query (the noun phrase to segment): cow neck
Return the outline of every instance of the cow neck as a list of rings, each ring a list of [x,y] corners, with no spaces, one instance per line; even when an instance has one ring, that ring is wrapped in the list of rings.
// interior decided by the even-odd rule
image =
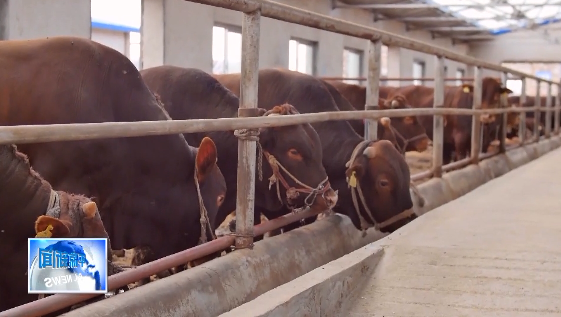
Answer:
[[[11,145],[0,145],[0,216],[4,219],[0,225],[0,231],[5,230],[0,233],[0,238],[9,231],[13,229],[23,235],[32,237],[34,224],[38,217],[45,214],[49,201],[51,190],[50,184],[44,180],[34,171],[30,167],[28,160],[22,153],[18,153],[15,146]],[[29,228],[29,230],[24,230],[21,228]]]

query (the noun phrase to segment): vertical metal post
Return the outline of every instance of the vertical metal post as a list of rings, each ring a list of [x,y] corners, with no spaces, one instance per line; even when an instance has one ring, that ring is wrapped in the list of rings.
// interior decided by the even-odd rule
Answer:
[[[559,135],[559,125],[561,124],[560,119],[561,121],[561,108],[560,110],[561,104],[561,99],[560,101],[561,95],[561,84],[557,84],[557,95],[555,95],[555,125],[553,129],[555,135]]]
[[[481,114],[474,114],[472,118],[472,130],[471,149],[470,153],[471,159],[473,164],[479,164],[479,154],[481,151]],[[475,66],[474,69],[474,79],[473,86],[474,84],[473,99],[473,109],[481,109],[482,101],[482,71],[481,67]]]
[[[433,141],[432,139],[433,146],[433,164],[432,168],[434,177],[442,177],[443,149],[443,138],[444,132],[443,119],[443,115],[433,115]],[[445,88],[444,77],[445,79],[445,58],[440,56],[435,56],[435,74],[434,85],[433,108],[443,108],[444,104]]]
[[[381,52],[382,42],[379,40],[373,40],[369,42],[368,59],[368,81],[366,87],[366,99],[365,110],[374,110],[378,108],[379,96],[379,89],[381,65]],[[377,120],[373,119],[367,119],[364,127],[365,131],[364,135],[366,140],[377,140]]]
[[[499,152],[503,154],[506,150],[506,139],[507,131],[508,117],[508,113],[504,113],[500,116],[501,120],[499,140],[500,141],[499,146]],[[508,96],[506,93],[500,95],[500,101],[499,108],[504,109],[508,107]],[[508,77],[508,73],[504,72],[501,75],[501,82],[506,86],[507,79]]]
[[[256,141],[241,137],[238,141],[237,197],[236,202],[236,231],[235,248],[247,248],[252,246],[253,239],[255,184]],[[242,28],[242,46],[241,69],[240,94],[240,107],[238,111],[238,116],[242,117],[257,116],[258,94],[259,56],[260,25],[261,11],[257,10],[250,13],[244,13]]]
[[[541,85],[541,81],[537,79],[537,87],[534,105],[535,107],[539,107],[535,110],[534,115],[534,127],[533,136],[535,140],[535,142],[538,142],[540,137],[540,132],[539,125],[540,127],[541,109],[541,100],[540,95]]]
[[[551,122],[552,118],[552,85],[551,83],[547,83],[547,92],[546,103],[545,108],[546,106],[545,123],[545,133],[544,131],[545,138],[549,138],[551,135],[552,126]]]
[[[519,129],[518,135],[520,142],[520,144],[524,144],[526,140],[526,112],[521,112],[520,114]],[[521,81],[521,86],[520,107],[524,107],[527,101],[526,84],[526,78],[522,76]]]

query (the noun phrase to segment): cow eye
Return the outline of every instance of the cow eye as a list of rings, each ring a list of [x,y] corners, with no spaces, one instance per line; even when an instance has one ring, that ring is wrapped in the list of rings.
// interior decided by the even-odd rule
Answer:
[[[224,201],[225,197],[224,195],[219,195],[217,199],[217,206],[218,204],[219,208]]]
[[[293,160],[300,161],[304,160],[303,159],[302,155],[299,152],[299,151],[293,148],[290,148],[287,153],[289,158]]]
[[[389,185],[389,181],[386,179],[383,179],[379,180],[379,186],[382,187],[388,187]]]

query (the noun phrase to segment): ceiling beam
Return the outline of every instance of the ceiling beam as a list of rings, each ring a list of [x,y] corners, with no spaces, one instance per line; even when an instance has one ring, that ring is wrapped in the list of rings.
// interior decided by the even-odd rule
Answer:
[[[420,29],[428,31],[445,32],[484,32],[487,30],[486,29],[478,27],[472,26],[464,26],[450,27],[446,26],[444,27],[432,27],[420,28]]]
[[[497,37],[495,37],[491,35],[467,35],[463,36],[453,36],[454,39],[463,40],[493,40]]]
[[[385,4],[346,4],[338,3],[337,6],[339,8],[350,8],[371,9],[375,10],[400,9],[427,9],[434,8],[436,9],[446,7],[476,8],[499,7],[511,7],[511,4],[497,4],[493,3],[485,5],[481,4],[455,4],[445,5],[422,3],[407,3]]]
[[[465,19],[458,17],[408,17],[404,18],[395,18],[398,20],[404,22],[461,22],[465,20]]]

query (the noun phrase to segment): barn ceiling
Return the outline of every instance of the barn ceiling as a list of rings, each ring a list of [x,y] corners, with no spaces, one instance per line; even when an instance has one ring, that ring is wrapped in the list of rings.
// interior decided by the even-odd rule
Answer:
[[[332,0],[335,8],[359,8],[373,11],[376,20],[397,20],[405,23],[407,30],[423,30],[431,32],[434,38],[446,37],[458,42],[467,42],[491,40],[502,34],[513,32],[524,29],[538,30],[541,26],[561,21],[561,0],[421,0],[417,1],[411,0]]]

